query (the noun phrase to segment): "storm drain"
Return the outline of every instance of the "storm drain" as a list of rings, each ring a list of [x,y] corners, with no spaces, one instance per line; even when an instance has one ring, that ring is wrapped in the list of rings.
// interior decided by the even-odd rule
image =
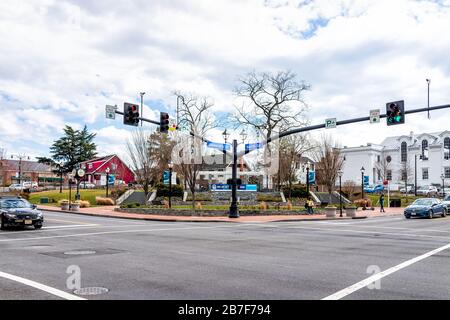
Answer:
[[[76,250],[72,251],[67,251],[63,253],[66,255],[89,255],[96,254],[96,251],[92,250]]]
[[[86,296],[99,295],[107,293],[109,291],[107,288],[101,287],[84,287],[86,288],[82,288],[74,290],[74,294],[82,296]]]

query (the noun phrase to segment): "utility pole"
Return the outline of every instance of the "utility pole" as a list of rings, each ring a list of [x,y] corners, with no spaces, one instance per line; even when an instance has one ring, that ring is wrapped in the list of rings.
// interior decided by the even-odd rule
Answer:
[[[229,213],[229,218],[239,218],[239,213],[237,205],[237,167],[238,163],[237,150],[237,141],[235,138],[233,141],[233,156],[232,177],[232,200]]]
[[[140,117],[143,117],[143,97],[145,94],[145,92],[140,92],[141,102],[141,110]],[[141,128],[143,124],[143,123],[142,119],[141,122]]]
[[[430,109],[429,111],[430,105],[430,85],[431,79],[426,79],[428,88],[428,100],[427,98],[428,102],[428,119],[430,119]]]

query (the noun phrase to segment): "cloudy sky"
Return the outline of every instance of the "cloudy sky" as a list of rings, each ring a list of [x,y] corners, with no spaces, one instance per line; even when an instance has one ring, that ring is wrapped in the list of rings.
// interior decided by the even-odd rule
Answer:
[[[431,105],[449,104],[450,100],[450,1],[364,0],[302,0],[183,0],[95,0],[1,0],[0,5],[0,109],[4,118],[0,123],[0,145],[8,154],[47,155],[52,141],[59,137],[65,123],[80,128],[85,124],[96,133],[100,153],[118,153],[125,157],[124,144],[132,129],[123,125],[121,119],[105,120],[105,104],[122,105],[124,101],[140,102],[139,92],[146,91],[144,116],[156,119],[159,111],[175,112],[176,100],[172,91],[177,90],[210,96],[215,102],[214,112],[219,119],[237,103],[233,93],[238,77],[250,71],[263,72],[290,69],[312,86],[304,97],[310,107],[309,116],[312,124],[323,123],[325,118],[335,117],[339,119],[368,116],[370,109],[385,108],[385,102],[404,99],[407,109],[425,107],[427,102],[427,78],[431,79]],[[450,110],[433,112],[429,121],[425,114],[407,116],[407,124],[388,128],[384,123],[375,125],[363,124],[349,125],[325,131],[335,135],[342,145],[353,146],[369,142],[380,143],[384,137],[403,134],[449,130]]]

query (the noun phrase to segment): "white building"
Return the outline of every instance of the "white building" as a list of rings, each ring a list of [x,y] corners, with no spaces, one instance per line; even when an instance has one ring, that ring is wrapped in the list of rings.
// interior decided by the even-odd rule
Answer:
[[[450,130],[438,133],[431,133],[415,134],[412,132],[408,135],[392,137],[387,138],[379,145],[370,143],[364,146],[354,147],[345,147],[341,149],[344,160],[342,182],[353,181],[360,186],[362,177],[361,170],[363,166],[365,170],[364,175],[369,177],[369,184],[380,184],[385,180],[389,180],[393,190],[403,187],[406,183],[412,185],[417,177],[417,186],[433,185],[442,186],[442,180],[441,176],[444,175],[446,187],[450,184]]]

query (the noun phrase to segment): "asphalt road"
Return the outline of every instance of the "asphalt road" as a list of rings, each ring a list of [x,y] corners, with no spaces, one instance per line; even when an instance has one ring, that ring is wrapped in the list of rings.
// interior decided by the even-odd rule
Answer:
[[[407,220],[402,217],[390,217],[356,220],[265,223],[170,223],[94,217],[62,213],[44,212],[46,220],[43,230],[14,230],[0,231],[0,299],[73,299],[80,297],[87,299],[349,299],[450,299],[450,218],[420,219]],[[73,293],[78,284],[81,288],[98,287],[109,289],[107,293],[80,296]]]

